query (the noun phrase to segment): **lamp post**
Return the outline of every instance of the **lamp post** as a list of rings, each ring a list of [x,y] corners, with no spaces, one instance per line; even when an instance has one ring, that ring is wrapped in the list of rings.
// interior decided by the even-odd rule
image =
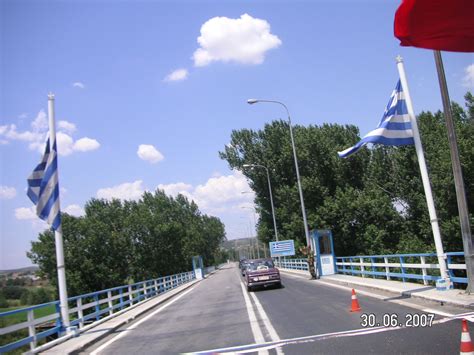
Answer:
[[[304,227],[305,234],[307,246],[309,252],[313,253],[311,246],[306,214],[303,195],[301,184],[298,164],[296,151],[292,129],[291,119],[289,111],[287,107],[284,103],[278,101],[272,100],[254,99],[250,99],[246,101],[249,104],[253,104],[261,102],[266,103],[271,103],[278,104],[284,107],[286,111],[288,118],[291,139],[293,154],[295,165],[299,193]],[[317,278],[317,275],[311,267],[309,267],[311,276],[311,278]]]
[[[270,198],[272,212],[273,220],[275,235],[275,240],[279,242],[278,236],[276,220],[272,195],[272,191],[271,186],[270,177],[268,168],[262,165],[256,164],[244,164],[243,166],[244,168],[249,167],[251,168],[258,167],[262,168],[266,170],[268,183]]]
[[[256,233],[256,226],[255,209],[253,207],[241,206],[241,208],[251,209],[254,213],[253,214],[254,223],[255,231]],[[259,249],[258,240],[257,236],[255,236],[255,242],[257,250],[257,255],[259,259],[260,257],[260,253]],[[251,223],[250,221],[249,223]]]
[[[253,104],[261,102],[266,103],[273,103],[281,105],[284,107],[287,113],[290,131],[291,140],[296,171],[300,200],[304,226],[305,233],[307,246],[311,247],[308,227],[306,214],[303,195],[300,178],[297,158],[296,151],[293,134],[292,129],[291,118],[287,106],[283,103],[278,101],[270,100],[250,99],[246,101],[249,104]]]

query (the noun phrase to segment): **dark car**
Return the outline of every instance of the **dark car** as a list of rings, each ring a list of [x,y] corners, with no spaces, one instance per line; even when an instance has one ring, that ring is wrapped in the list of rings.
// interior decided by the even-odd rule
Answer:
[[[241,259],[239,263],[239,267],[241,271],[242,276],[245,276],[245,272],[247,263],[248,260],[244,259]]]
[[[281,287],[281,282],[280,275],[279,271],[275,267],[272,259],[266,258],[262,259],[247,260],[246,272],[245,272],[247,288],[250,292],[254,287],[261,286],[272,286]]]

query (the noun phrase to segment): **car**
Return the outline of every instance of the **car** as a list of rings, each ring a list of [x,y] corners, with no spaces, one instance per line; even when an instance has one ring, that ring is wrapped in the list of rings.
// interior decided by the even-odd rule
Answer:
[[[247,263],[247,260],[245,259],[241,259],[239,262],[239,267],[241,271],[242,276],[245,276],[245,272]]]
[[[247,260],[247,265],[245,273],[247,289],[249,291],[258,286],[264,286],[262,287],[272,286],[281,287],[281,281],[280,274],[278,270],[274,265],[272,258],[265,258],[259,259]]]

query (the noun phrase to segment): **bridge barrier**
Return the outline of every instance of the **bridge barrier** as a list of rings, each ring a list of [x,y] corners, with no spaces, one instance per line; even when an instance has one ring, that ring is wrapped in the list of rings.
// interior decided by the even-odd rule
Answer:
[[[173,275],[122,286],[68,298],[71,326],[77,327],[81,330],[95,326],[96,322],[111,318],[122,311],[140,304],[153,297],[166,292],[188,282],[196,278],[193,271]],[[38,347],[40,341],[50,337],[62,337],[65,332],[60,315],[60,307],[59,300],[42,304],[0,313],[0,336],[15,333],[17,340],[0,345],[0,353],[11,351],[29,344],[31,351]]]
[[[371,255],[336,257],[336,272],[338,273],[364,277],[370,276],[374,278],[383,278],[389,280],[396,279],[404,281],[408,280],[417,280],[422,281],[424,285],[429,285],[430,280],[433,283],[440,278],[439,266],[436,253],[419,253],[417,254],[403,254]],[[458,284],[467,284],[467,277],[459,274],[466,269],[463,252],[450,252],[446,253],[448,272],[453,283]],[[275,263],[278,267],[296,270],[308,270],[307,259],[287,259],[278,261],[276,258]]]
[[[282,260],[275,259],[275,264],[277,267],[296,270],[303,270],[308,271],[308,266],[307,259],[280,259]]]
[[[433,282],[440,278],[439,266],[436,253],[421,253],[417,254],[398,254],[363,256],[336,257],[336,264],[338,273],[367,277],[368,276],[384,278],[388,280],[394,279],[400,279],[404,282],[407,280],[421,280],[424,285],[428,285],[430,281]],[[453,283],[458,284],[467,284],[467,277],[459,275],[460,270],[466,270],[466,266],[464,262],[464,252],[450,252],[445,254],[447,258],[448,273]]]

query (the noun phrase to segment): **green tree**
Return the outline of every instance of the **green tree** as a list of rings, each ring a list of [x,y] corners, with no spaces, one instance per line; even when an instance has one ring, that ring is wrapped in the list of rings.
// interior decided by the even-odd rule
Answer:
[[[99,290],[190,270],[192,255],[202,255],[207,265],[212,264],[220,243],[225,239],[224,225],[217,218],[202,215],[194,202],[190,202],[180,194],[176,199],[166,195],[163,191],[158,190],[153,193],[146,192],[139,201],[102,200],[92,199],[85,205],[85,216],[79,218],[63,214],[62,221],[68,290],[70,296]],[[54,235],[50,230],[41,233],[37,242],[33,242],[31,250],[28,255],[34,263],[39,265],[40,273],[48,277],[57,288],[56,265]]]
[[[336,255],[407,252],[425,252],[434,251],[433,236],[414,146],[394,147],[377,145],[366,148],[346,159],[339,159],[337,152],[354,144],[361,139],[357,127],[324,124],[320,126],[293,126],[309,229],[333,229]],[[273,121],[257,131],[245,129],[232,131],[230,144],[220,153],[220,157],[228,162],[230,168],[242,171],[256,195],[255,203],[260,214],[258,226],[258,237],[263,243],[273,239],[274,232],[266,175],[263,169],[244,169],[243,164],[259,164],[269,167],[280,239],[294,239],[298,245],[304,245],[305,241],[288,124],[282,121]],[[422,112],[417,118],[426,158],[445,247],[449,251],[462,250],[456,198],[452,174],[450,155],[443,113]],[[453,102],[452,107],[470,214],[474,209],[474,168],[474,99],[471,93],[465,95],[467,111]]]

